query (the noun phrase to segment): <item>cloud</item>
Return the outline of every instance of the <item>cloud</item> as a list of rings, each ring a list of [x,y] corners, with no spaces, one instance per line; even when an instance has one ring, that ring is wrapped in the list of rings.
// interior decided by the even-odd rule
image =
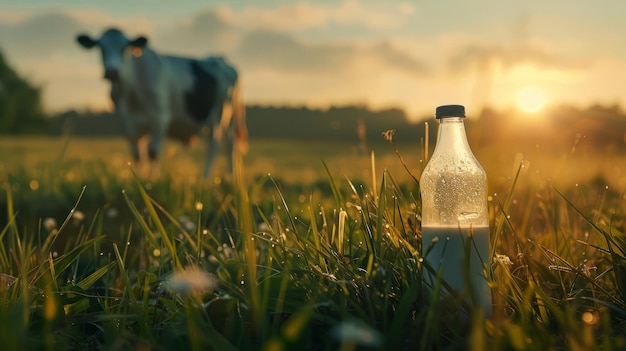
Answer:
[[[277,70],[287,70],[291,71],[305,68],[311,71],[326,71],[330,69],[334,70],[338,66],[344,66],[352,56],[353,49],[346,46],[333,47],[329,45],[308,45],[296,39],[288,34],[269,31],[257,31],[247,33],[235,53],[241,60],[245,60],[248,65],[267,68],[273,68]]]
[[[219,13],[212,9],[208,9],[197,13],[190,17],[186,17],[167,23],[162,23],[155,32],[151,45],[155,48],[170,52],[175,52],[179,54],[203,56],[209,55],[224,54],[229,52],[239,45],[241,30],[225,21]]]
[[[313,28],[325,28],[333,24],[352,25],[376,29],[385,28],[396,28],[403,25],[413,12],[413,6],[410,2],[386,3],[370,3],[353,0],[345,0],[331,5],[325,4],[300,2],[287,4],[269,9],[252,6],[248,6],[238,11],[226,6],[216,7],[216,13],[227,22],[242,28],[253,29],[289,31]]]
[[[82,27],[80,23],[64,14],[56,12],[26,18],[19,23],[11,24],[5,24],[0,27],[0,45],[13,57],[39,57],[49,55],[52,53],[66,50],[75,45],[73,39],[78,31],[80,31]]]
[[[448,62],[449,68],[454,72],[466,71],[478,67],[484,69],[491,67],[495,64],[499,64],[505,70],[521,65],[531,65],[541,69],[576,70],[586,66],[587,62],[582,60],[568,57],[547,49],[541,46],[526,43],[509,47],[493,44],[467,44],[453,54]]]
[[[395,15],[410,12],[410,4],[384,7],[385,11],[369,11],[372,6],[349,0],[336,5],[317,5],[306,3],[291,4],[272,9],[248,7],[238,12],[222,7],[202,11],[190,16],[175,20],[150,20],[143,18],[133,18],[115,17],[97,10],[84,9],[45,13],[23,18],[21,22],[3,25],[0,29],[0,45],[10,52],[12,57],[27,57],[33,60],[44,58],[57,53],[79,54],[79,48],[74,39],[78,33],[88,33],[96,38],[106,27],[117,26],[131,36],[142,34],[147,35],[153,47],[160,51],[184,55],[199,56],[222,54],[234,56],[237,62],[254,67],[271,67],[278,70],[307,70],[315,72],[326,72],[344,69],[363,57],[374,58],[379,64],[413,73],[423,73],[425,65],[406,51],[392,46],[385,40],[362,45],[329,41],[321,43],[311,43],[298,38],[298,33],[293,34],[279,30],[298,25],[303,27],[324,25],[330,22],[347,23],[375,26],[391,25],[391,18]],[[272,27],[266,30],[255,29],[244,23],[258,23],[263,27]]]
[[[426,73],[427,69],[425,64],[408,52],[387,40],[382,40],[357,44],[353,42],[327,40],[322,42],[312,42],[304,39],[296,32],[278,30],[285,27],[285,23],[277,19],[285,18],[300,24],[299,15],[309,9],[319,10],[312,15],[319,20],[304,20],[305,26],[318,21],[323,23],[325,16],[319,5],[302,4],[287,5],[274,10],[251,8],[247,8],[238,13],[225,7],[205,10],[162,26],[155,31],[152,46],[163,51],[181,53],[198,56],[223,54],[247,70],[263,68],[292,73],[298,71],[314,73],[335,73],[348,69],[363,58],[374,61],[378,67],[390,68],[420,75]],[[251,28],[248,22],[268,24],[260,27],[268,27],[272,24],[272,29]]]
[[[299,40],[288,34],[265,31],[248,32],[244,37],[239,47],[233,54],[248,67],[270,68],[279,71],[300,71],[314,74],[323,73],[338,75],[365,60],[373,64],[372,71],[388,69],[404,71],[406,73],[416,75],[425,75],[429,69],[420,60],[393,46],[387,41],[362,45],[342,43],[309,43]]]
[[[30,17],[31,13],[26,10],[5,10],[0,13],[0,23],[6,26],[10,25],[14,25],[17,23],[21,22],[26,18]]]
[[[408,51],[400,49],[393,45],[389,40],[385,40],[374,46],[369,50],[373,56],[378,56],[382,62],[384,62],[389,68],[398,70],[410,74],[419,76],[430,75],[430,69],[426,63],[422,62],[422,60],[415,57]]]

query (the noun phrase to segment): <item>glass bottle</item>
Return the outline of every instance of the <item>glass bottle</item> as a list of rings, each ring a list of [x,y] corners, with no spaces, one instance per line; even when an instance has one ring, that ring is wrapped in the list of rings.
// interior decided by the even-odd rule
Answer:
[[[436,118],[439,122],[437,140],[434,152],[423,172],[420,181],[422,204],[422,257],[456,292],[476,302],[478,307],[482,307],[488,317],[492,315],[492,305],[491,292],[484,274],[483,263],[490,263],[489,238],[489,225],[487,199],[487,178],[485,172],[473,154],[468,143],[464,125],[465,109],[463,105],[444,105],[436,108]],[[437,276],[424,269],[424,278],[427,283],[434,284]]]

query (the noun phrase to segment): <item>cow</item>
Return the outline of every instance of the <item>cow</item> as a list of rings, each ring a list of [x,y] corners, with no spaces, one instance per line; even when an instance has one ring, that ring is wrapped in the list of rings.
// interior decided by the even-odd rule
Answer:
[[[237,153],[245,154],[247,150],[247,129],[245,119],[245,110],[240,91],[240,79],[236,70],[223,57],[213,56],[201,59],[164,55],[159,54],[149,47],[147,37],[141,36],[131,40],[118,29],[111,28],[103,32],[99,39],[92,39],[89,35],[79,34],[76,39],[81,46],[88,49],[99,46],[104,67],[104,77],[111,85],[110,96],[114,104],[115,112],[122,120],[130,144],[132,157],[138,163],[142,162],[142,152],[146,153],[152,164],[157,159],[165,138],[169,137],[187,144],[204,131],[208,138],[208,149],[203,173],[205,178],[212,174],[215,160],[225,137],[230,153],[230,170],[233,170],[233,158]],[[148,136],[147,150],[142,150],[140,140]]]

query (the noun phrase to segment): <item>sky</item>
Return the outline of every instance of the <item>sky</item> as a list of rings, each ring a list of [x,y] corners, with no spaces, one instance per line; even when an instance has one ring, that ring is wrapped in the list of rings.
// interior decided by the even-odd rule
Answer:
[[[567,104],[583,108],[594,103],[626,106],[626,25],[623,20],[626,4],[623,0],[590,1],[586,0],[472,0],[403,1],[377,0],[230,1],[90,0],[44,0],[12,1],[0,0],[0,49],[18,73],[42,88],[44,106],[49,113],[72,109],[110,109],[109,86],[103,78],[100,53],[78,47],[75,37],[83,32],[97,38],[108,27],[119,27],[130,37],[145,35],[153,49],[161,53],[202,58],[211,55],[223,55],[236,66],[241,75],[244,98],[250,104],[307,106],[315,108],[349,104],[364,105],[373,109],[402,108],[412,120],[431,115],[437,105],[464,104],[469,115],[489,106],[499,109],[524,108],[528,114],[545,107]]]

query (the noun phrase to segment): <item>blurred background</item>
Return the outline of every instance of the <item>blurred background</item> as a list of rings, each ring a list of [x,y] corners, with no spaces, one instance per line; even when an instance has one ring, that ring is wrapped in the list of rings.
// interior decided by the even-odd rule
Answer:
[[[554,152],[556,158],[574,153],[592,162],[595,156],[623,155],[626,143],[626,119],[624,112],[626,69],[626,28],[622,20],[626,2],[615,0],[601,2],[527,0],[512,2],[485,0],[460,3],[450,0],[431,2],[374,0],[368,1],[176,1],[61,1],[31,0],[26,2],[0,1],[0,132],[5,135],[39,133],[57,135],[69,132],[76,136],[121,135],[121,125],[110,118],[109,84],[104,79],[98,50],[85,51],[74,40],[80,32],[96,37],[111,26],[120,28],[130,37],[145,35],[153,49],[163,53],[200,57],[224,54],[241,72],[251,139],[354,140],[354,144],[381,141],[381,131],[396,129],[395,141],[417,142],[424,139],[423,121],[432,120],[435,106],[452,103],[466,105],[471,144],[488,152],[505,153],[501,162],[512,163],[518,154]],[[626,185],[626,171],[612,167],[611,181]],[[433,124],[429,141],[434,144],[436,128]],[[605,162],[615,164],[615,157]]]
[[[102,78],[99,53],[85,51],[76,44],[75,35],[86,32],[96,38],[108,27],[117,26],[130,36],[145,35],[153,48],[161,52],[188,56],[225,55],[242,71],[247,101],[252,104],[297,105],[325,108],[330,105],[363,104],[375,109],[393,107],[404,109],[412,121],[431,115],[436,104],[463,103],[475,115],[485,106],[499,108],[516,107],[532,113],[544,107],[564,104],[582,108],[595,104],[622,104],[625,98],[622,82],[626,80],[626,46],[622,45],[626,32],[622,19],[626,4],[616,0],[603,2],[602,6],[589,2],[531,0],[514,2],[482,0],[460,4],[452,0],[432,2],[371,0],[367,1],[181,1],[70,1],[0,1],[0,47],[6,59],[18,73],[42,89],[42,104],[47,113],[71,109],[106,109],[110,107],[107,84]]]

